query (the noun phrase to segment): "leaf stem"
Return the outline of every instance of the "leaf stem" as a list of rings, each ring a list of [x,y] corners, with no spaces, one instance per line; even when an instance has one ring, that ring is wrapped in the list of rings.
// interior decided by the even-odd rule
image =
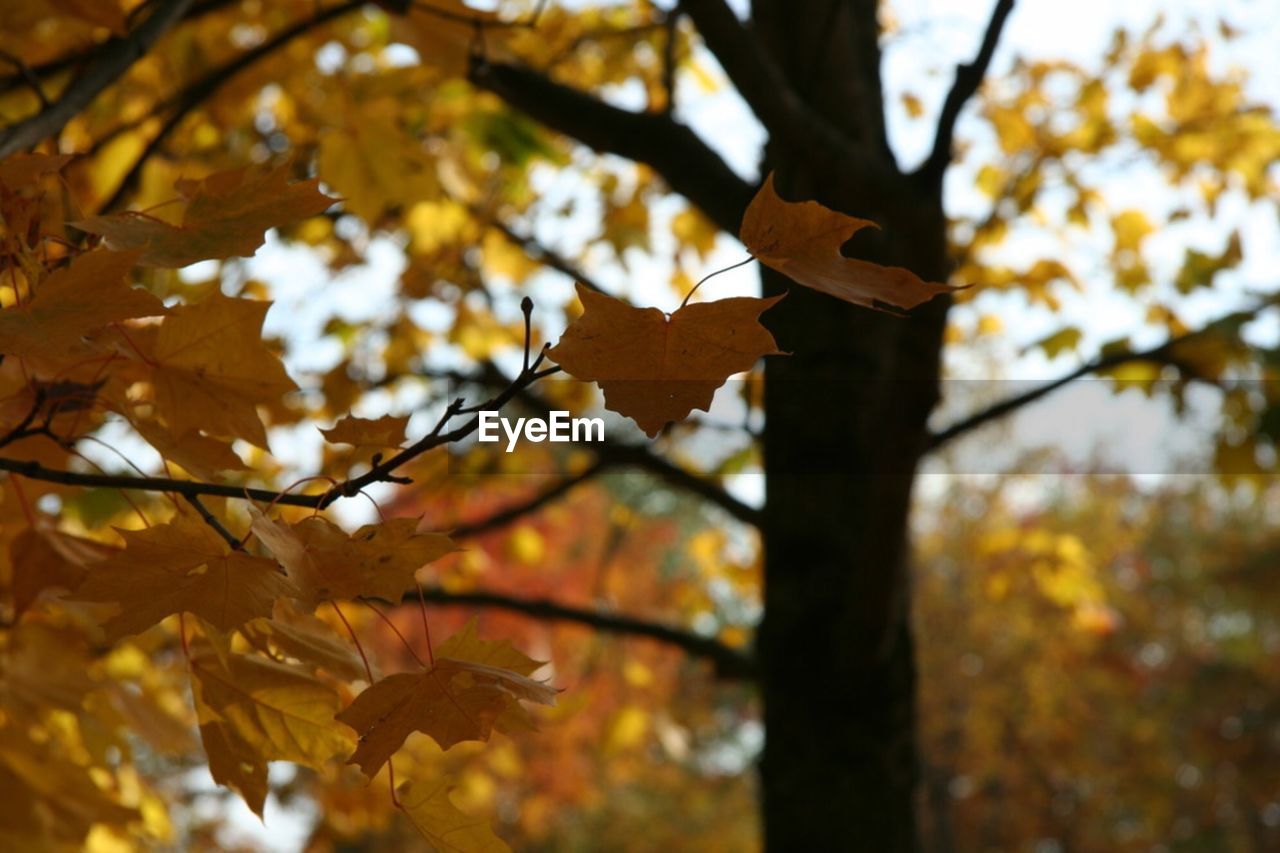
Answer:
[[[369,684],[373,684],[375,680],[373,676],[369,661],[361,643],[353,627],[339,607],[336,602],[330,601],[329,603],[345,627],[362,661]]]
[[[708,280],[720,274],[743,266],[756,259],[750,255],[747,258],[734,264],[714,271],[708,274],[698,281],[684,298],[679,307],[681,308],[685,307],[691,297],[700,287],[704,283]]]

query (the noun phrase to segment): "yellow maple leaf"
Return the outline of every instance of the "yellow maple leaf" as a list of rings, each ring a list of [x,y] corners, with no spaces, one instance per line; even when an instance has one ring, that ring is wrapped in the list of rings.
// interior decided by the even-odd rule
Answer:
[[[81,346],[86,335],[120,320],[163,315],[168,311],[155,295],[127,284],[126,276],[136,263],[137,253],[118,253],[99,250],[82,254],[68,265],[54,272],[40,284],[33,297],[24,303],[0,310],[0,353],[24,357],[58,358]]]
[[[414,587],[416,570],[455,549],[453,542],[443,534],[417,532],[417,519],[392,519],[384,523],[365,525],[349,536],[340,528],[322,517],[311,517],[292,525],[270,520],[255,508],[251,508],[253,532],[282,564],[299,591],[299,599],[312,605],[325,600],[347,600],[366,595],[397,603],[405,592]]]
[[[351,705],[336,716],[360,735],[359,745],[347,763],[357,764],[371,779],[414,731],[424,732],[446,750],[463,740],[488,740],[494,727],[529,726],[527,716],[518,699],[551,705],[558,691],[527,676],[542,664],[528,658],[506,642],[485,642],[476,637],[474,620],[464,630],[440,645],[431,669],[385,677],[362,692]]]
[[[174,185],[187,202],[181,225],[173,225],[156,217],[133,211],[109,216],[92,216],[71,225],[102,237],[111,250],[141,250],[137,263],[146,266],[180,268],[204,260],[253,255],[264,242],[266,231],[324,211],[337,200],[319,192],[317,179],[289,183],[287,165],[253,178],[245,168],[216,173],[200,181],[180,180]]]
[[[405,431],[409,418],[405,416],[386,416],[376,419],[367,419],[344,415],[331,429],[320,429],[321,433],[328,442],[349,444],[359,448],[397,448],[405,441]]]
[[[152,352],[148,353],[157,406],[174,436],[199,431],[215,435],[242,438],[266,449],[267,437],[256,406],[278,404],[280,397],[298,388],[285,371],[280,359],[261,342],[261,327],[270,302],[230,298],[216,292],[202,302],[173,309],[156,334]]]
[[[438,851],[455,851],[469,853],[504,853],[511,848],[494,834],[488,820],[467,815],[455,806],[449,796],[449,784],[446,779],[431,785],[408,781],[397,787],[397,797],[401,809],[420,834]]]
[[[282,574],[274,561],[229,549],[214,531],[193,515],[178,514],[168,523],[137,531],[119,530],[125,541],[124,551],[92,566],[75,596],[77,600],[119,604],[121,610],[103,626],[112,639],[141,632],[170,615],[187,611],[224,630],[231,630],[254,618],[270,614],[275,598],[296,596],[296,586]]]

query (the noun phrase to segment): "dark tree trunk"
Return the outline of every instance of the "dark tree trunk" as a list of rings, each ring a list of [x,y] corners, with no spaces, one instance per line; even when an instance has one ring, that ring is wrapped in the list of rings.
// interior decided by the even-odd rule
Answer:
[[[914,711],[915,677],[907,575],[907,526],[913,479],[926,442],[926,420],[935,403],[946,306],[940,299],[902,318],[858,308],[795,286],[778,274],[765,271],[765,292],[793,291],[768,317],[782,349],[795,354],[767,360],[765,458],[767,497],[762,526],[765,545],[765,618],[757,641],[767,741],[760,766],[766,848],[775,851],[812,850],[910,851],[919,848],[915,812],[918,765]],[[874,0],[754,0],[757,33],[813,108],[858,141],[883,185],[873,195],[838,168],[821,169],[777,144],[769,145],[765,167],[776,171],[778,189],[786,199],[816,198],[832,208],[876,220],[884,230],[858,236],[847,250],[869,260],[911,268],[926,279],[947,279],[946,226],[936,188],[900,174],[884,140]]]

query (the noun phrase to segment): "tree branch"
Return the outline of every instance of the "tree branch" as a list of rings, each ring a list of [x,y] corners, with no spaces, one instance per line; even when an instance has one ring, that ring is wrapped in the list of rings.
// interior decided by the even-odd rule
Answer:
[[[737,17],[724,0],[680,0],[678,8],[689,15],[709,49],[715,56],[740,94],[772,137],[798,152],[806,153],[827,168],[839,168],[843,174],[853,174],[854,179],[870,190],[884,185],[880,170],[863,165],[872,162],[858,150],[856,143],[806,104],[754,35]]]
[[[987,73],[1006,21],[1014,6],[1014,0],[997,0],[977,55],[972,61],[958,66],[953,84],[946,97],[940,115],[931,152],[915,174],[919,179],[932,183],[940,182],[951,159],[954,132],[961,110],[970,98],[976,93]]]
[[[364,6],[364,0],[348,0],[337,5],[319,11],[311,17],[297,22],[186,87],[172,100],[173,110],[133,164],[112,195],[102,206],[100,212],[110,211],[119,206],[123,200],[136,186],[146,162],[155,154],[186,117],[242,71],[299,37],[321,25]]]
[[[32,117],[12,125],[0,132],[0,160],[58,134],[68,121],[87,107],[97,95],[121,77],[174,24],[186,14],[193,0],[163,0],[155,11],[140,25],[126,36],[106,42],[98,52],[94,60],[57,100]]]
[[[683,468],[656,454],[646,446],[620,443],[606,438],[602,444],[593,445],[598,459],[611,466],[628,466],[641,469],[684,491],[694,494],[721,508],[739,521],[756,526],[760,523],[760,511],[734,497],[715,483]],[[551,408],[540,398],[524,389],[515,396],[546,418]],[[492,362],[483,364],[484,373],[477,381],[501,387],[507,380]]]
[[[597,292],[606,293],[603,288],[566,258],[553,249],[545,245],[532,236],[523,236],[495,217],[491,218],[482,216],[479,210],[473,209],[472,213],[485,224],[501,233],[509,242],[518,247],[534,260]]]
[[[971,415],[932,435],[927,442],[927,450],[933,451],[987,423],[1010,414],[1085,376],[1125,364],[1143,361],[1151,361],[1177,367],[1185,373],[1192,373],[1191,369],[1175,353],[1176,348],[1187,341],[1203,336],[1223,326],[1246,322],[1265,309],[1276,305],[1275,299],[1269,299],[1249,308],[1229,314],[1207,324],[1201,328],[1172,338],[1157,346],[1144,350],[1122,352],[1098,357],[1082,365],[1061,377],[992,405]]]
[[[394,473],[398,468],[431,449],[460,440],[475,431],[479,425],[478,416],[451,430],[445,431],[446,423],[454,417],[499,409],[526,387],[544,377],[560,371],[558,367],[540,369],[546,350],[507,387],[491,399],[473,406],[463,406],[460,398],[450,405],[431,433],[384,461],[375,456],[375,463],[363,474],[336,484],[325,492],[313,494],[292,494],[272,490],[162,477],[141,477],[83,473],[48,468],[33,460],[0,459],[0,469],[35,480],[70,485],[127,489],[178,494],[188,499],[201,496],[215,496],[253,500],[318,509],[324,509],[341,498],[353,496],[374,483],[387,482],[406,484],[409,480]]]
[[[602,460],[598,460],[580,473],[559,479],[556,483],[523,502],[499,511],[481,520],[460,524],[453,527],[449,534],[456,539],[468,538],[498,529],[529,515],[536,513],[544,507],[558,500],[579,485],[593,478],[607,468],[608,464]]]
[[[209,510],[196,495],[184,495],[185,499],[197,512],[205,522],[211,528],[229,545],[232,550],[243,550],[243,546],[238,538],[228,531],[218,518]]]
[[[569,606],[545,599],[526,599],[488,592],[450,592],[433,588],[422,588],[422,594],[427,603],[442,606],[490,607],[524,614],[539,619],[574,622],[606,632],[647,638],[678,647],[692,656],[705,658],[714,664],[717,677],[743,679],[754,678],[755,664],[751,657],[712,638],[701,636],[685,630],[640,619],[601,611]],[[417,592],[405,596],[405,603],[417,601]]]
[[[587,93],[556,82],[527,67],[475,59],[469,75],[473,84],[492,92],[541,123],[597,151],[615,154],[653,167],[673,189],[702,209],[719,227],[736,235],[743,213],[752,195],[752,187],[735,173],[691,129],[666,115],[634,112],[614,107]]]

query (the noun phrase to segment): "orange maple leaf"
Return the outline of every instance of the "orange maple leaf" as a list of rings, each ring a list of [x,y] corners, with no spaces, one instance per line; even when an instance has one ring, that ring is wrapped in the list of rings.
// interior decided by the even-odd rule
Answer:
[[[363,526],[350,536],[331,522],[321,517],[311,517],[292,525],[270,520],[255,508],[251,508],[253,532],[282,564],[299,591],[299,599],[312,605],[325,600],[348,600],[363,596],[375,597],[397,603],[405,592],[414,587],[416,570],[457,548],[443,533],[417,533],[418,520],[406,518],[392,519],[384,523]]]
[[[762,263],[786,275],[797,283],[854,304],[881,310],[887,305],[905,309],[913,308],[937,296],[957,289],[948,285],[925,281],[909,270],[846,257],[841,254],[841,246],[856,233],[868,227],[878,227],[874,222],[849,216],[812,201],[788,202],[776,193],[771,172],[745,212],[739,236],[747,250]]]
[[[168,312],[161,301],[149,292],[129,285],[125,277],[136,263],[137,253],[118,253],[101,250],[82,254],[68,265],[52,273],[39,285],[33,297],[26,302],[0,311],[0,353],[26,357],[58,358],[81,346],[86,335],[123,319],[163,315]]]
[[[103,625],[112,640],[141,632],[170,615],[188,611],[222,630],[231,630],[254,618],[270,615],[276,598],[297,596],[295,585],[279,571],[275,561],[228,549],[216,533],[194,516],[179,513],[168,523],[137,531],[119,530],[126,547],[121,553],[93,565],[73,598],[77,600],[118,604],[121,610]]]
[[[638,308],[580,285],[576,287],[585,312],[568,327],[548,356],[578,379],[595,381],[603,390],[607,407],[631,418],[652,438],[667,423],[685,418],[693,409],[707,410],[716,390],[732,375],[750,369],[761,356],[779,353],[772,335],[758,321],[759,315],[782,298],[739,297],[683,306],[669,316],[655,308]]]
[[[115,250],[141,249],[139,265],[178,268],[204,260],[253,255],[264,242],[266,230],[321,213],[338,200],[319,193],[317,179],[289,183],[287,164],[258,177],[250,177],[246,168],[216,173],[198,181],[181,179],[174,186],[188,202],[180,225],[174,225],[152,216],[133,211],[109,216],[94,216],[70,224],[89,233],[102,235],[107,246]]]
[[[520,699],[551,705],[558,691],[527,676],[542,665],[525,656],[505,641],[489,642],[478,639],[474,618],[463,630],[439,646],[433,667],[424,671],[398,674],[381,679],[361,693],[350,706],[335,716],[360,735],[359,745],[347,763],[357,764],[371,779],[415,730],[429,735],[445,750],[464,740],[488,740],[493,729],[529,724]]]
[[[10,543],[10,563],[12,567],[11,589],[15,613],[20,616],[45,589],[76,590],[82,583],[89,565],[104,560],[117,553],[117,549],[102,543],[65,533],[43,524],[23,531]]]
[[[349,444],[359,448],[397,448],[405,441],[405,431],[409,418],[405,416],[388,416],[373,420],[344,415],[332,428],[319,430],[327,442]]]

